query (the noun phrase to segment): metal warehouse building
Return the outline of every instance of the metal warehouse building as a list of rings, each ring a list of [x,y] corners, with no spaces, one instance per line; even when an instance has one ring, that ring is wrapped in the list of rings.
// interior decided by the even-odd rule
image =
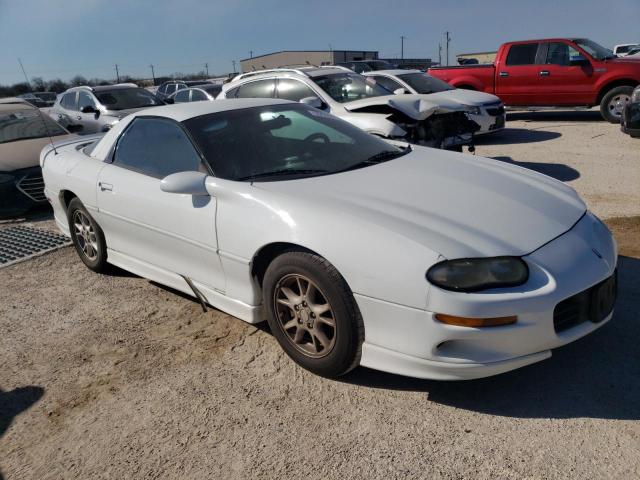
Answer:
[[[267,54],[246,59],[240,60],[241,72],[246,72],[268,68],[273,68],[285,66],[302,65],[310,64],[315,65],[328,65],[343,62],[378,59],[378,51],[330,50],[320,51],[308,50],[306,51],[281,51]]]

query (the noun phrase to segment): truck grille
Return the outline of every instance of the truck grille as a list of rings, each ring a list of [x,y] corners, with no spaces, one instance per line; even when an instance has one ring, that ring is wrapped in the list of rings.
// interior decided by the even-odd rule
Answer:
[[[46,200],[44,192],[44,181],[41,172],[35,172],[28,174],[20,180],[17,184],[18,189],[32,200],[38,202],[42,202]]]
[[[597,323],[605,319],[613,310],[616,298],[617,290],[617,272],[609,278],[592,287],[564,300],[557,304],[554,310],[554,328],[557,333],[567,330],[587,321]]]

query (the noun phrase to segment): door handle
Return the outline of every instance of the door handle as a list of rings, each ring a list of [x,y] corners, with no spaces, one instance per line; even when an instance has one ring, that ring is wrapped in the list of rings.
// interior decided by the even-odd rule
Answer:
[[[509,75],[509,73],[504,71],[500,71],[502,72],[499,72],[499,76],[502,77],[508,77]]]
[[[550,72],[546,70],[543,70],[539,72],[539,75],[542,76],[549,76],[550,74]]]
[[[80,120],[83,118],[79,115],[75,117],[78,119],[76,120]]]
[[[99,181],[98,185],[101,191],[112,191],[113,189],[113,185],[108,183],[100,182]]]

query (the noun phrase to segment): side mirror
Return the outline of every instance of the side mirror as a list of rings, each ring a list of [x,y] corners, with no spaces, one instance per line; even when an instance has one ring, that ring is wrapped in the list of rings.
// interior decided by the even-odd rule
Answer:
[[[581,55],[577,55],[579,56],[574,56],[570,58],[570,66],[589,66],[590,64],[589,60],[583,56]]]
[[[95,108],[96,107],[89,105],[85,105],[81,110],[82,113],[97,113],[100,111]]]
[[[299,102],[305,105],[306,105],[319,109],[323,109],[325,105],[324,104],[318,97],[312,96],[313,97],[308,97],[302,98]]]
[[[205,185],[205,181],[208,175],[202,172],[186,171],[172,174],[165,177],[161,180],[160,187],[161,190],[168,193],[184,194],[196,196],[208,196],[209,194]]]
[[[404,88],[399,88],[395,90],[392,92],[396,95],[402,95],[407,93],[406,89]]]

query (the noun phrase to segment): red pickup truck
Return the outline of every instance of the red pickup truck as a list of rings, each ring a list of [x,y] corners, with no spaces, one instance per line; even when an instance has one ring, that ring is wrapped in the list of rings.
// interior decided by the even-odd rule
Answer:
[[[511,42],[503,44],[497,53],[495,63],[491,65],[471,65],[430,68],[428,73],[445,81],[456,87],[481,91],[497,95],[509,106],[538,107],[585,106],[590,107],[599,105],[602,116],[611,123],[619,123],[624,107],[629,101],[634,87],[640,84],[640,59],[618,58],[609,50],[588,39],[576,38],[556,38],[552,39]]]

